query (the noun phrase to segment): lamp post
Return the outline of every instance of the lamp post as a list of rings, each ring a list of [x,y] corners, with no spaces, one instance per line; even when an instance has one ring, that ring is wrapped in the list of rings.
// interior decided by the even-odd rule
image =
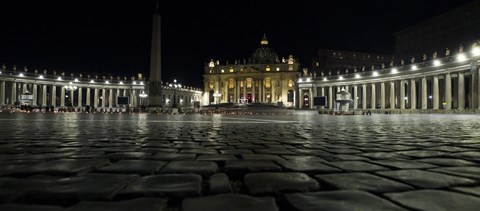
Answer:
[[[172,109],[172,113],[174,114],[178,113],[178,109],[176,101],[176,90],[177,88],[181,88],[181,84],[177,83],[177,81],[175,78],[173,83],[169,84],[169,87],[173,88],[174,93],[173,98]]]
[[[148,94],[145,93],[143,89],[142,91],[139,95],[140,99],[141,97],[141,102],[142,110],[145,110],[145,98],[148,97]]]
[[[66,96],[70,99],[68,99],[68,103],[67,107],[68,107],[72,106],[73,108],[73,92],[77,90],[79,88],[76,86],[72,84],[74,83],[70,82],[69,81],[69,85],[66,85],[64,86],[65,90],[70,91],[72,96],[68,96],[68,95]]]

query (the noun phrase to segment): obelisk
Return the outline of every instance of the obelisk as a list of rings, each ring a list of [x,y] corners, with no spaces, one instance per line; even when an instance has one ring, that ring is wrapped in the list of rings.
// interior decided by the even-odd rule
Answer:
[[[162,95],[161,64],[161,20],[159,12],[159,3],[160,2],[156,1],[155,9],[153,17],[152,26],[152,33],[151,52],[150,75],[148,86],[149,86],[149,103],[148,107],[153,109],[157,108],[162,107],[162,100],[161,93]]]

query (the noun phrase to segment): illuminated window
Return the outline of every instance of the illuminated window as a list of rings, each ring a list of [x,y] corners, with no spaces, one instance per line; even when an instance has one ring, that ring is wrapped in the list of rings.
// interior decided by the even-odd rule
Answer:
[[[252,86],[252,79],[248,78],[250,79],[247,79],[246,83],[247,81],[247,88],[251,88]]]
[[[224,73],[224,69],[221,69],[221,73]]]
[[[270,78],[266,78],[265,81],[265,88],[270,88],[271,84],[271,79]]]
[[[209,84],[210,89],[213,89],[214,87],[214,81],[210,81]]]
[[[234,72],[234,71],[233,67],[230,67],[229,72]]]
[[[277,66],[276,71],[280,71],[280,68],[278,67]]]
[[[266,71],[270,71],[270,67],[267,66],[266,69]]]
[[[289,65],[288,68],[289,70],[293,70],[293,65]]]
[[[288,87],[293,87],[294,85],[294,84],[293,80],[289,80],[288,83]]]
[[[229,83],[228,87],[230,88],[234,88],[235,84],[235,81],[232,77],[230,80],[229,78]]]
[[[242,87],[243,89],[244,85],[244,81],[241,81],[240,83],[240,87]]]

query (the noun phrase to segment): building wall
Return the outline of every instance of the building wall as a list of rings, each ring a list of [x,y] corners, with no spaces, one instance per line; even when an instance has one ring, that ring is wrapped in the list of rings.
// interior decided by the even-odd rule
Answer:
[[[396,50],[395,55],[398,57],[404,57],[409,58],[413,56],[418,58],[422,56],[424,53],[430,56],[435,51],[443,54],[446,48],[451,49],[452,53],[458,51],[458,49],[461,44],[465,46],[466,43],[470,43],[479,38],[480,32],[480,2],[476,1],[429,19],[412,26],[399,31],[395,33],[396,41]]]

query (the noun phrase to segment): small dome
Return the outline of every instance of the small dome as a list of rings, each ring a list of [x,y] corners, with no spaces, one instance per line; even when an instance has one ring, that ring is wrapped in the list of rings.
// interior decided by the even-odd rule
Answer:
[[[261,41],[261,46],[254,51],[250,58],[251,63],[258,64],[267,64],[280,63],[277,53],[272,49],[268,47],[268,40],[265,35],[264,36]]]

